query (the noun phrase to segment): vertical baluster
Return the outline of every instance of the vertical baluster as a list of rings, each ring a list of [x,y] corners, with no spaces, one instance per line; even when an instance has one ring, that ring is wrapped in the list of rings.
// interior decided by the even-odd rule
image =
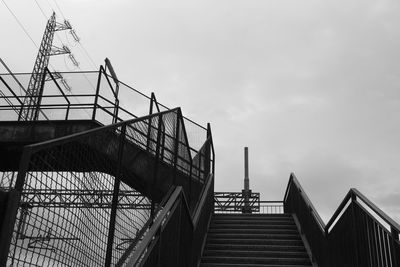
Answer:
[[[395,267],[400,267],[399,257],[400,257],[399,252],[398,244],[397,246],[396,241],[399,241],[399,231],[395,228],[392,225],[391,227],[391,232],[392,236],[391,241],[391,248],[392,262],[392,266]]]

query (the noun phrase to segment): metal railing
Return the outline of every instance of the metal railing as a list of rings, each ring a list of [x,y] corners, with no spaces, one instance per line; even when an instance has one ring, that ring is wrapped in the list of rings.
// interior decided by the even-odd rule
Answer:
[[[160,205],[155,199],[159,192],[158,187],[164,185],[167,178],[169,187],[176,183],[181,185],[190,211],[194,214],[199,208],[205,188],[206,178],[214,168],[214,153],[209,125],[208,138],[195,157],[191,157],[191,151],[185,129],[185,122],[180,109],[169,110],[49,141],[24,147],[15,187],[9,192],[10,206],[6,208],[7,218],[1,227],[0,264],[22,265],[48,265],[57,264],[75,266],[115,265],[140,238],[154,222],[156,215],[156,207]],[[148,186],[143,187],[144,181]]]
[[[351,189],[327,224],[325,225],[293,173],[291,174],[285,195],[284,202],[285,213],[293,213],[298,219],[301,226],[301,231],[305,236],[308,242],[312,252],[313,260],[320,266],[355,266],[360,267],[369,266],[373,267],[377,266],[400,267],[400,244],[399,239],[400,225],[395,222],[363,195],[355,189]]]
[[[24,120],[22,110],[28,108],[35,109],[38,114],[38,120],[95,120],[99,122],[103,125],[107,125],[163,111],[171,110],[157,101],[154,94],[148,96],[121,81],[114,80],[101,65],[98,71],[70,72],[61,72],[62,76],[67,80],[72,89],[70,92],[66,91],[59,79],[46,68],[41,85],[41,95],[36,97],[40,98],[39,105],[35,107],[24,105],[24,100],[26,96],[26,90],[24,87],[29,81],[31,73],[18,73],[0,74],[0,121],[15,121]],[[191,145],[191,155],[194,157],[203,144],[207,129],[186,117],[182,117],[185,123],[188,139]]]
[[[172,193],[166,197],[156,219],[133,253],[117,266],[198,266],[201,256],[205,241],[207,228],[210,222],[213,209],[213,175],[210,174],[201,196],[199,203],[193,214],[187,204],[184,192],[181,187],[177,187]]]
[[[248,201],[247,206],[245,201],[247,200],[243,192],[214,192],[214,213],[240,213],[265,214],[283,214],[284,211],[283,206],[283,201],[266,201],[260,200],[260,193],[251,192],[248,197]]]

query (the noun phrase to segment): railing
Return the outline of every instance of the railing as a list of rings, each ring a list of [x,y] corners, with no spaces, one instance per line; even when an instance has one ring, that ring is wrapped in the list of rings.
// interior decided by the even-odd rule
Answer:
[[[328,234],[328,250],[331,251],[330,258],[331,266],[400,266],[400,247],[399,238],[400,226],[358,191],[355,189],[351,189],[342,202],[326,226],[326,231]]]
[[[351,189],[342,202],[326,226],[302,188],[294,174],[291,174],[284,199],[285,213],[291,213],[295,215],[299,221],[301,226],[301,233],[305,235],[312,252],[313,260],[320,266],[355,266],[360,267],[369,266],[373,267],[377,266],[400,267],[400,247],[399,238],[400,226],[359,192],[355,189]]]
[[[131,253],[125,253],[154,222],[157,214],[155,208],[160,205],[139,193],[133,188],[138,175],[145,173],[150,181],[148,187],[143,188],[140,183],[136,185],[148,195],[157,194],[157,185],[163,183],[162,179],[185,176],[181,183],[190,214],[197,217],[197,221],[204,220],[200,215],[204,210],[199,206],[204,197],[206,178],[214,168],[214,154],[210,130],[208,126],[208,139],[193,159],[185,129],[184,119],[179,108],[99,128],[70,136],[24,147],[23,153],[14,189],[8,194],[14,197],[14,206],[7,207],[7,221],[1,226],[0,265],[46,265],[57,264],[73,266],[115,265],[120,258]],[[171,171],[165,172],[165,164]],[[204,232],[204,221],[200,229]]]
[[[210,174],[198,205],[193,216],[187,203],[184,192],[181,187],[177,187],[170,196],[168,195],[165,200],[166,204],[162,206],[155,221],[130,257],[124,258],[124,262],[120,262],[117,266],[197,266],[201,256],[206,236],[206,232],[211,218],[213,207],[213,176]]]
[[[283,214],[284,212],[284,206],[283,201],[262,201],[258,202],[260,203],[259,211],[255,213],[266,214]]]
[[[211,135],[210,134],[208,139],[200,151],[198,156],[203,155],[204,161],[199,161],[200,166],[204,165],[207,175],[205,182],[198,197],[195,202],[195,206],[189,205],[186,192],[182,187],[176,187],[172,194],[167,194],[161,203],[155,217],[148,225],[148,229],[144,229],[142,238],[138,238],[126,251],[117,264],[117,266],[197,266],[200,259],[205,242],[206,235],[213,211],[214,201],[213,202],[214,186],[214,152]]]
[[[171,109],[158,102],[153,93],[150,97],[121,81],[114,80],[101,65],[98,71],[72,72],[65,72],[61,73],[73,90],[67,91],[59,79],[46,68],[41,85],[42,96],[35,96],[38,98],[39,106],[29,106],[23,104],[26,96],[26,91],[23,85],[28,83],[31,73],[20,73],[0,74],[0,120],[9,121],[26,120],[22,116],[21,110],[28,108],[35,109],[38,113],[38,120],[95,120],[105,125],[127,120]],[[187,118],[183,117],[185,124],[188,139],[191,145],[191,155],[194,157],[203,144],[208,129]]]
[[[243,192],[214,192],[214,213],[241,213],[266,214],[283,214],[283,201],[264,201],[260,200],[260,193],[251,192],[247,199]],[[246,199],[248,201],[246,204]]]

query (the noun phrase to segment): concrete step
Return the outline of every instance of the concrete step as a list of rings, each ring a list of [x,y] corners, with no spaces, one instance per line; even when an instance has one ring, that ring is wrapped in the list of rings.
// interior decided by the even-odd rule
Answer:
[[[290,246],[303,246],[303,243],[301,239],[292,240],[276,239],[248,239],[244,240],[239,238],[234,239],[232,238],[226,239],[228,238],[212,238],[208,237],[206,243],[207,245],[211,244],[215,244],[215,245],[219,244],[228,245],[226,244],[235,245],[269,245]]]
[[[220,219],[239,220],[243,220],[241,219],[248,220],[293,220],[292,216],[284,214],[276,215],[275,216],[262,214],[263,215],[251,215],[233,214],[214,214],[213,217],[213,219]]]
[[[297,235],[299,230],[295,229],[250,229],[246,228],[238,229],[220,228],[214,229],[216,228],[212,228],[207,232],[210,234],[247,234],[245,235],[254,234],[278,234],[293,235]]]
[[[234,213],[217,213],[213,214],[213,217],[241,217],[256,218],[260,217],[277,218],[292,218],[292,215],[290,214],[252,214]]]
[[[234,220],[226,219],[220,218],[222,219],[216,219],[212,220],[212,224],[216,224],[233,225],[233,224],[250,225],[294,225],[294,223],[293,219],[289,220],[272,220],[262,219],[258,220],[244,219],[240,219]]]
[[[242,228],[249,229],[293,229],[297,231],[297,228],[294,223],[292,224],[243,224],[239,224],[231,223],[227,224],[217,223],[211,223],[210,225],[210,229],[244,229]]]
[[[311,266],[311,263],[293,218],[290,214],[275,214],[271,215],[257,214],[215,214],[212,218],[200,266],[207,267],[212,267],[216,266],[223,267],[245,266],[254,267],[262,266],[289,267]]]
[[[219,263],[204,263],[200,264],[200,267],[296,267],[300,266],[296,264],[293,265],[283,264],[247,264],[243,263],[239,264]],[[313,265],[300,265],[303,267],[310,267]]]
[[[243,250],[214,250],[206,249],[203,255],[206,257],[252,257],[259,258],[257,257],[268,258],[289,258],[304,259],[308,259],[308,256],[306,252],[300,252],[284,251],[286,250],[280,251],[271,251],[265,250],[265,251]]]
[[[242,242],[248,242],[244,240],[253,239],[264,239],[266,240],[271,239],[286,240],[290,241],[295,240],[301,240],[301,238],[299,234],[294,234],[276,233],[268,234],[270,233],[265,234],[265,233],[256,234],[248,233],[250,234],[244,233],[215,233],[209,232],[208,234],[208,238],[213,239],[240,239],[244,241]]]
[[[281,251],[298,252],[302,252],[306,253],[304,246],[300,245],[291,245],[293,246],[288,245],[276,244],[272,245],[260,244],[229,244],[231,243],[223,244],[224,243],[216,244],[212,243],[214,244],[208,244],[205,246],[205,250],[242,250],[263,251]]]
[[[202,263],[222,263],[245,264],[281,264],[301,266],[309,266],[310,262],[308,258],[287,258],[265,257],[249,257],[237,256],[239,257],[233,256],[229,257],[221,256],[202,256]]]

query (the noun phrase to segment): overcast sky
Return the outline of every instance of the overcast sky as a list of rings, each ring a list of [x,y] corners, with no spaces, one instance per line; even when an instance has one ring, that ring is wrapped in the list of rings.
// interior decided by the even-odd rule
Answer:
[[[266,200],[282,200],[290,172],[294,172],[325,221],[329,219],[350,187],[356,187],[392,217],[400,222],[400,122],[400,2],[387,0],[332,0],[193,1],[142,1],[56,0],[63,13],[58,11],[55,0],[36,0],[48,18],[54,8],[60,21],[65,16],[72,24],[97,68],[106,57],[110,58],[119,79],[147,94],[154,91],[159,101],[170,107],[180,106],[186,116],[202,124],[211,123],[216,152],[216,191],[240,191],[243,186],[243,147],[248,145],[250,156],[250,186]],[[1,42],[0,55],[15,72],[28,72],[32,70],[37,49],[6,8],[4,3],[0,3]],[[1,0],[6,2],[38,45],[41,40],[46,20],[35,1],[21,1]],[[57,46],[62,42],[69,46],[84,70],[95,68],[79,45],[66,33],[60,33],[54,42]],[[55,64],[58,70],[72,70],[76,68],[62,55]]]

